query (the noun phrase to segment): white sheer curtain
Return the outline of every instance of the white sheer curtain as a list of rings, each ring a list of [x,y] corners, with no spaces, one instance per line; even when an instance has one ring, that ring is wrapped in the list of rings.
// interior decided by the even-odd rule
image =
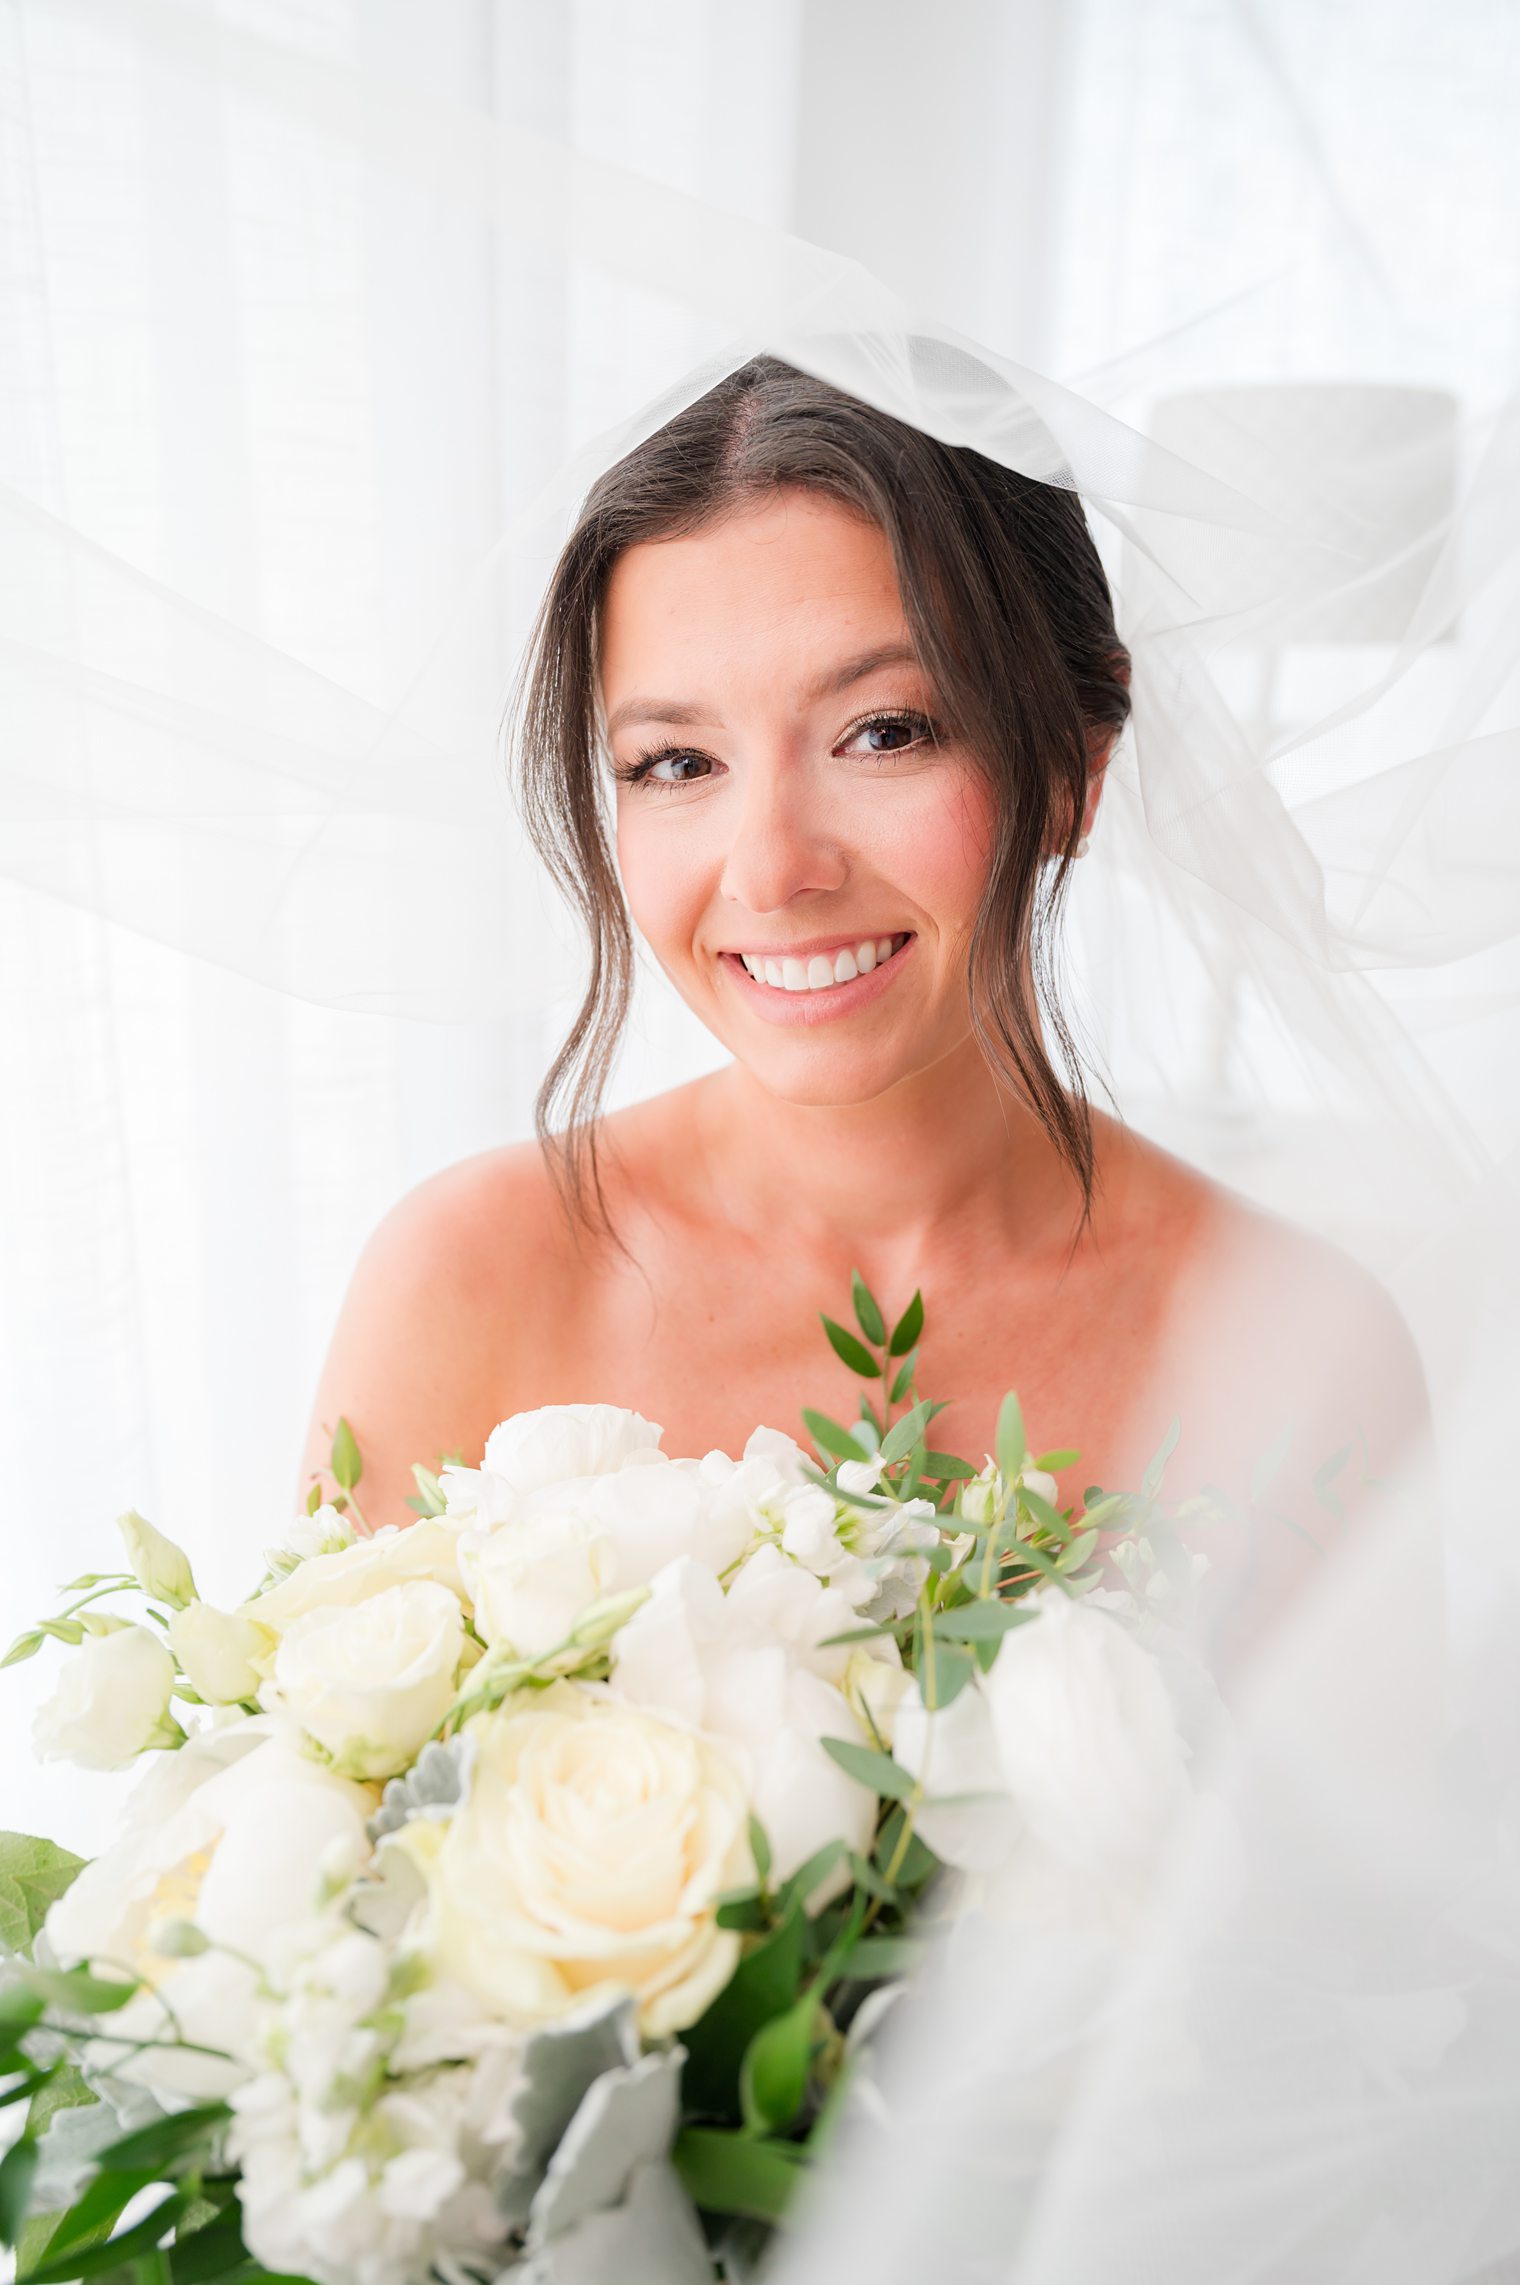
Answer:
[[[377,67],[431,96],[487,112],[858,257],[926,307],[992,346],[1073,379],[1133,419],[1166,380],[1352,378],[1432,382],[1491,412],[1514,362],[1519,171],[1511,123],[1520,23],[1504,0],[1455,0],[1434,85],[1423,59],[1433,8],[1226,0],[965,0],[932,16],[912,0],[198,0],[188,11],[280,48]],[[294,119],[277,132],[135,71],[129,7],[0,3],[0,480],[12,514],[51,515],[351,696],[387,707],[424,671],[439,671],[435,642],[499,531],[569,451],[638,404],[706,344],[650,297],[612,283],[565,289],[561,271],[504,251],[466,215],[417,236]],[[112,922],[89,917],[59,889],[0,883],[0,1465],[9,1489],[6,1576],[17,1622],[93,1563],[131,1502],[190,1546],[208,1593],[237,1591],[251,1554],[285,1515],[312,1387],[337,1304],[360,1245],[410,1184],[466,1153],[526,1134],[531,1101],[574,979],[574,949],[523,858],[498,885],[513,917],[506,956],[529,965],[516,1011],[452,1025],[300,999],[175,950],[177,899],[216,895],[213,846],[194,881],[138,874],[116,883]],[[651,977],[616,1092],[635,1097],[714,1061],[713,1048]],[[89,1841],[105,1789],[30,1770],[10,1754],[3,1819]],[[391,884],[428,927],[446,929],[457,884],[422,841]],[[317,900],[341,848],[319,819],[287,821],[290,878]],[[18,1748],[47,1656],[0,1677],[0,1710]],[[16,591],[0,556],[0,645],[53,600]],[[1109,959],[1125,918],[1074,912],[1082,962]],[[1240,1155],[1240,1178],[1275,1197],[1292,1181]],[[1411,350],[1404,301],[1430,315],[1427,354]],[[1451,63],[1453,13],[1471,24],[1466,68]],[[1362,291],[1340,292],[1348,245],[1358,251]],[[1114,1073],[1142,1116],[1146,1073]],[[1179,1052],[1202,1051],[1184,1007]],[[1461,174],[1428,220],[1432,184]]]

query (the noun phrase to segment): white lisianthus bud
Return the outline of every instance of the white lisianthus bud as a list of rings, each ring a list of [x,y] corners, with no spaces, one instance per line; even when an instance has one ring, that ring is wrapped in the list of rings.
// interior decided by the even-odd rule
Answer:
[[[1001,1482],[991,1461],[980,1475],[962,1484],[959,1499],[959,1513],[969,1524],[980,1526],[990,1523]]]
[[[1054,1506],[1057,1502],[1058,1488],[1055,1477],[1045,1471],[1029,1466],[1022,1470],[1019,1480],[1021,1487],[1035,1494]]]
[[[99,1770],[121,1770],[150,1748],[180,1744],[184,1734],[168,1710],[175,1677],[174,1662],[163,1642],[145,1627],[134,1625],[86,1640],[65,1667],[56,1690],[38,1711],[33,1726],[33,1744],[40,1759],[71,1759],[82,1766]]]
[[[616,1553],[611,1535],[585,1516],[547,1514],[501,1525],[487,1533],[466,1532],[458,1543],[461,1575],[473,1603],[477,1630],[490,1647],[508,1646],[524,1659],[539,1659],[567,1642],[582,1615],[615,1585]]]
[[[325,1604],[308,1611],[285,1629],[262,1700],[287,1710],[330,1755],[339,1773],[363,1781],[392,1776],[408,1766],[452,1705],[463,1643],[463,1616],[457,1596],[435,1581],[412,1580],[387,1588],[354,1605]]]
[[[206,1704],[232,1704],[256,1698],[260,1678],[252,1661],[259,1651],[260,1637],[251,1622],[240,1614],[230,1614],[196,1600],[174,1613],[169,1622],[169,1642],[191,1687]]]
[[[864,1644],[853,1647],[841,1684],[845,1698],[868,1735],[890,1750],[895,1733],[897,1710],[912,1679],[900,1662],[890,1663]]]
[[[857,1495],[865,1495],[876,1489],[880,1481],[882,1464],[878,1457],[842,1461],[837,1472],[837,1482],[842,1490]]]
[[[180,1609],[197,1597],[190,1563],[182,1550],[132,1509],[118,1517],[118,1527],[125,1542],[129,1566],[145,1596]]]

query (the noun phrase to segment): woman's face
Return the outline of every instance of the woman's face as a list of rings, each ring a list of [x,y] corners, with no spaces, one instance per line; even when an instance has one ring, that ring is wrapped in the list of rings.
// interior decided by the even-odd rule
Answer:
[[[935,738],[935,697],[913,657],[888,543],[880,528],[816,494],[788,490],[694,535],[632,546],[614,564],[604,602],[600,667],[603,703],[617,780],[617,852],[633,921],[690,1008],[771,1093],[799,1103],[841,1105],[867,1101],[940,1060],[968,1037],[967,947],[992,848],[993,797],[969,754]]]

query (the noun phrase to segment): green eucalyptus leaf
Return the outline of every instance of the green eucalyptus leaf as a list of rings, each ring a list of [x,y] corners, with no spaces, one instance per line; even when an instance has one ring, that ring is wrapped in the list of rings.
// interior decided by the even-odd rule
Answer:
[[[858,1271],[852,1274],[852,1299],[858,1324],[867,1342],[876,1347],[884,1346],[887,1338],[886,1329],[880,1308]]]
[[[932,1630],[937,1640],[954,1643],[999,1642],[1011,1629],[1027,1623],[1036,1615],[1021,1604],[989,1599],[969,1602],[940,1612],[934,1617]]]
[[[788,1878],[781,1892],[782,1910],[788,1910],[795,1904],[805,1908],[808,1899],[819,1885],[832,1871],[846,1851],[846,1842],[837,1838],[822,1845]]]
[[[1081,1456],[1079,1450],[1072,1448],[1058,1448],[1036,1456],[1032,1464],[1042,1471],[1053,1475],[1074,1464]]]
[[[917,1363],[917,1350],[912,1350],[906,1357],[892,1382],[889,1394],[892,1404],[900,1403],[911,1391]]]
[[[911,1774],[887,1754],[855,1742],[823,1736],[819,1742],[832,1759],[851,1776],[877,1793],[896,1800],[906,1800],[915,1792],[915,1782]]]
[[[1046,1530],[1065,1542],[1072,1538],[1071,1526],[1067,1518],[1040,1494],[1020,1485],[1018,1496],[1020,1504],[1030,1516]]]
[[[335,1479],[345,1492],[351,1492],[361,1479],[363,1470],[359,1449],[352,1429],[346,1418],[340,1415],[331,1448],[331,1470]]]
[[[70,2241],[71,2248],[44,2260],[16,2281],[16,2285],[79,2285],[79,2281],[109,2273],[156,2252],[165,2234],[189,2204],[188,2193],[172,2191],[138,2222],[119,2235],[81,2248],[76,2238]],[[127,2179],[107,2176],[103,2180]]]
[[[825,1414],[805,1408],[802,1414],[804,1424],[817,1447],[837,1460],[859,1460],[862,1456],[861,1446],[851,1432]]]
[[[315,1480],[312,1484],[306,1499],[306,1513],[313,1516],[324,1502],[320,1480]]]
[[[758,1932],[769,1923],[764,1900],[757,1889],[729,1894],[720,1900],[715,1913],[716,1924],[721,1928],[748,1933]]]
[[[880,1448],[883,1463],[890,1464],[906,1456],[921,1439],[930,1421],[944,1407],[942,1403],[919,1402],[891,1427]]]
[[[920,1677],[926,1705],[935,1710],[942,1710],[954,1703],[976,1671],[975,1662],[968,1651],[956,1645],[937,1642],[933,1655],[932,1674],[925,1670]]]
[[[1016,1393],[1009,1390],[1000,1407],[995,1438],[995,1457],[998,1470],[1005,1483],[1012,1483],[1024,1467],[1027,1456],[1027,1445],[1021,1408]]]
[[[925,1950],[924,1943],[909,1938],[868,1935],[858,1938],[845,1954],[841,1971],[853,1980],[873,1980],[909,1974],[921,1964]]]
[[[110,2014],[125,2006],[141,1987],[140,1981],[101,1977],[84,1968],[68,1970],[48,1969],[27,1965],[24,1971],[23,1981],[47,2001],[72,2013],[91,2015]]]
[[[912,1299],[892,1330],[889,1345],[889,1354],[894,1358],[903,1356],[919,1342],[924,1320],[924,1307],[921,1292],[916,1289]]]
[[[836,1354],[854,1373],[865,1379],[877,1379],[882,1377],[883,1367],[856,1336],[824,1314],[820,1319],[830,1343]]]
[[[927,1479],[944,1484],[973,1479],[979,1471],[969,1462],[953,1454],[926,1449],[922,1465],[922,1472]]]
[[[1058,1568],[1069,1580],[1078,1570],[1097,1542],[1098,1534],[1096,1530],[1089,1530],[1075,1535],[1057,1558]]]

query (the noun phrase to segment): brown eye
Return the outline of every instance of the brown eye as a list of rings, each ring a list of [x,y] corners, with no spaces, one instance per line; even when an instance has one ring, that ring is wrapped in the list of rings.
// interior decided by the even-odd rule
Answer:
[[[934,743],[934,727],[926,717],[915,712],[872,715],[847,734],[846,744],[863,737],[871,741],[868,751],[885,756],[905,751],[918,743]]]

